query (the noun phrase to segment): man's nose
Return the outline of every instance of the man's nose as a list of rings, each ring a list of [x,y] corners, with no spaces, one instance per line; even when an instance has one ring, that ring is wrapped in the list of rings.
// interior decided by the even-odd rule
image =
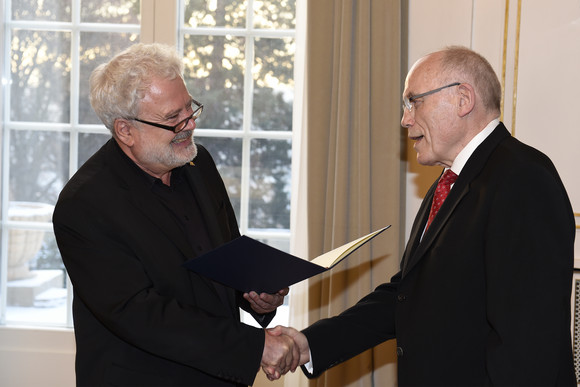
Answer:
[[[413,112],[405,108],[403,108],[403,114],[401,120],[401,126],[407,128],[408,128],[413,125],[414,121],[414,116]]]

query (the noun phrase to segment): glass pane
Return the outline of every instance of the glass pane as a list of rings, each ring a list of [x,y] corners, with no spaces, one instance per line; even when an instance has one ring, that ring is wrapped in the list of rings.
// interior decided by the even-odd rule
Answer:
[[[80,92],[79,101],[79,123],[84,124],[101,124],[101,122],[92,109],[89,100],[89,77],[93,70],[99,65],[106,62],[123,50],[133,44],[139,42],[139,35],[136,34],[124,33],[82,32],[80,40],[80,83],[79,88]]]
[[[192,27],[231,27],[244,28],[246,24],[246,20],[247,0],[185,0],[184,21],[185,28]]]
[[[193,97],[204,104],[204,111],[198,122],[200,128],[221,129],[234,129],[238,130],[242,129],[243,107],[243,95],[245,62],[244,47],[244,38],[229,36],[225,37],[217,36],[198,36],[186,35],[184,42],[185,67],[184,74],[187,87]]]
[[[275,29],[295,29],[296,0],[254,0],[254,24],[255,28]]]
[[[55,204],[58,196],[64,185],[68,181],[69,171],[69,137],[67,133],[40,131],[10,131],[10,142],[9,201],[37,202]]]
[[[7,304],[6,321],[62,325],[66,324],[67,306],[66,275],[53,233],[48,231],[25,229],[13,229],[8,231],[8,263]],[[23,206],[19,203],[12,202],[9,211],[10,220],[33,221],[49,221],[53,210],[40,207]]]
[[[248,223],[250,228],[262,228],[289,229],[290,213],[291,173],[291,142],[287,140],[256,139],[251,141],[251,165],[249,215]]]
[[[140,0],[111,0],[105,1],[83,0],[81,3],[81,22],[100,23],[131,24],[139,24],[140,20]]]
[[[70,33],[65,32],[20,30],[14,30],[11,45],[11,97],[10,116],[13,121],[52,122],[70,122],[70,72],[71,68],[70,45]]]
[[[71,0],[45,0],[41,1],[37,0],[18,0],[11,3],[13,20],[25,20],[48,21],[60,21],[71,22]]]
[[[196,137],[195,142],[204,146],[210,153],[214,160],[225,185],[237,218],[239,224],[240,208],[241,184],[242,143],[242,140],[237,138],[222,138]]]
[[[294,66],[295,40],[290,38],[282,39],[263,39],[257,38],[255,44],[255,63],[253,72],[254,78],[254,92],[252,130],[267,130],[292,131],[292,109],[294,97],[294,83],[293,76]]]
[[[79,136],[78,161],[78,165],[79,167],[85,163],[95,152],[101,148],[103,144],[111,138],[111,134],[102,134],[80,133]]]

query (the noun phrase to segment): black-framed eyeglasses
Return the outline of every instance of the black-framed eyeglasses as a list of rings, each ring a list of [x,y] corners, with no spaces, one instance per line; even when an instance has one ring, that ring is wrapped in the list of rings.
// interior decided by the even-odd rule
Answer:
[[[137,118],[131,118],[133,120],[153,126],[174,132],[174,133],[178,133],[184,130],[187,126],[190,120],[196,121],[200,116],[203,110],[203,104],[193,99],[192,100],[192,105],[195,105],[196,107],[190,116],[189,116],[175,125],[173,126],[165,125],[158,123],[148,121]]]
[[[403,107],[407,109],[410,113],[411,112],[414,106],[414,102],[418,99],[438,92],[446,88],[457,86],[461,84],[460,82],[455,82],[450,84],[416,95],[415,95],[409,98],[404,96],[403,101]]]

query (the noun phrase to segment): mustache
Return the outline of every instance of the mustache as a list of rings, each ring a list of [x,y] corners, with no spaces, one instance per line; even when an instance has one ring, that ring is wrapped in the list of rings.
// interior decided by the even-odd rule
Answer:
[[[173,140],[174,141],[179,141],[184,139],[193,137],[193,130],[184,130],[176,135]]]

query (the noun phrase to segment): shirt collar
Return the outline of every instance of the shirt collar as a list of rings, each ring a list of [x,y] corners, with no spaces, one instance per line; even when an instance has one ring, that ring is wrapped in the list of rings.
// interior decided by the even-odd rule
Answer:
[[[499,124],[499,118],[496,118],[486,125],[486,127],[475,136],[472,139],[460,152],[455,159],[450,169],[455,173],[459,175],[461,171],[467,162],[470,157],[478,146],[488,137]]]

